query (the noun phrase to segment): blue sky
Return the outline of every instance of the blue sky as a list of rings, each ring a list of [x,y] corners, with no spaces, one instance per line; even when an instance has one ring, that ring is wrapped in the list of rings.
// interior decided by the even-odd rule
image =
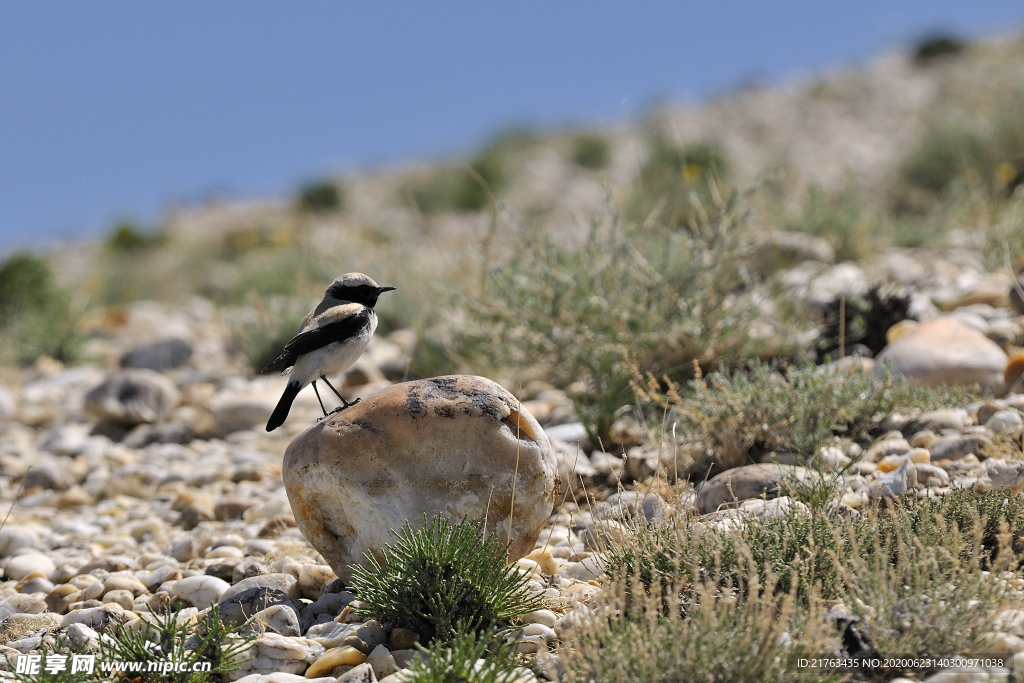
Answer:
[[[120,216],[154,223],[171,202],[197,202],[209,197],[288,196],[301,183],[329,172],[465,152],[508,124],[606,124],[641,115],[653,101],[693,101],[723,93],[752,78],[774,83],[835,66],[855,63],[937,28],[979,36],[1024,28],[1024,3],[1014,0],[862,0],[855,2],[724,0],[713,2],[562,2],[523,0],[516,2],[266,2],[259,0],[204,2],[0,2],[0,254],[17,247],[101,234]]]

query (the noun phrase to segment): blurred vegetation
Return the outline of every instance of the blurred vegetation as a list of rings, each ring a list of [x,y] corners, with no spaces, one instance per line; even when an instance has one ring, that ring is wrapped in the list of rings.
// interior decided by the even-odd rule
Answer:
[[[950,34],[937,33],[926,36],[919,41],[913,50],[913,60],[920,65],[925,65],[939,58],[958,55],[964,52],[970,45],[960,37]]]
[[[129,253],[151,248],[159,247],[164,242],[164,236],[158,231],[148,230],[130,221],[121,221],[114,226],[106,238],[106,248],[112,253]]]
[[[5,362],[28,366],[43,354],[65,363],[73,363],[80,358],[82,338],[75,328],[83,304],[75,306],[71,294],[56,285],[49,263],[32,253],[24,252],[10,256],[0,264],[0,356]]]
[[[337,212],[344,210],[345,204],[345,195],[343,187],[335,180],[325,180],[307,185],[300,189],[297,199],[298,204],[301,209],[312,213]]]
[[[610,144],[606,136],[594,133],[577,135],[573,141],[572,159],[578,166],[593,170],[600,170],[608,164],[610,157]]]
[[[730,192],[730,164],[721,148],[713,142],[704,141],[681,146],[663,136],[656,136],[651,145],[651,149],[634,184],[634,191],[625,208],[627,218],[640,222],[655,221],[674,228],[684,227],[694,219],[701,220],[697,215],[721,204],[722,196]]]
[[[482,279],[475,291],[452,291],[443,307],[460,312],[461,320],[448,320],[446,337],[432,339],[449,359],[475,359],[469,367],[511,374],[514,380],[541,377],[569,390],[591,438],[606,440],[617,409],[632,402],[631,374],[626,361],[635,362],[641,369],[678,378],[690,376],[694,363],[734,366],[756,357],[796,357],[802,352],[791,333],[801,324],[783,303],[773,309],[777,316],[773,329],[752,334],[752,323],[763,315],[759,297],[771,298],[771,291],[759,287],[741,258],[751,226],[742,200],[736,195],[706,208],[694,192],[690,200],[698,209],[687,226],[681,229],[672,224],[626,222],[611,207],[605,216],[594,219],[581,245],[565,247],[549,232],[537,227],[512,226],[502,232],[503,242],[491,252],[476,255]]]
[[[679,472],[704,475],[710,469],[714,473],[756,461],[760,455],[770,452],[802,454],[810,461],[820,448],[842,437],[864,442],[877,435],[880,428],[877,419],[899,411],[926,410],[953,405],[964,405],[976,397],[970,391],[957,387],[930,388],[917,386],[905,378],[857,372],[828,372],[811,365],[793,366],[781,372],[777,366],[755,363],[743,372],[718,372],[692,381],[685,387],[649,374],[644,377],[637,375],[634,385],[640,399],[678,425],[687,459],[680,464]]]
[[[515,128],[500,134],[480,151],[465,165],[443,165],[433,169],[407,189],[408,195],[418,211],[426,215],[447,212],[470,212],[482,210],[490,205],[493,198],[498,198],[510,183],[514,165],[521,154],[536,143],[537,137],[531,130]]]
[[[1019,567],[1024,501],[1017,493],[958,491],[936,500],[907,497],[892,505],[865,508],[859,516],[843,518],[833,511],[810,515],[794,506],[781,516],[761,521],[749,516],[730,531],[697,527],[685,509],[646,525],[634,525],[609,551],[610,582],[605,609],[562,643],[572,681],[654,680],[653,673],[670,680],[694,672],[706,673],[708,680],[828,680],[829,670],[815,670],[812,678],[802,678],[793,658],[846,649],[847,656],[924,655],[935,652],[981,651],[983,634],[994,614],[1012,604],[1011,592],[993,576]],[[836,605],[835,619],[821,619],[828,605]],[[880,681],[910,671],[890,670]],[[854,621],[856,637],[847,628]]]

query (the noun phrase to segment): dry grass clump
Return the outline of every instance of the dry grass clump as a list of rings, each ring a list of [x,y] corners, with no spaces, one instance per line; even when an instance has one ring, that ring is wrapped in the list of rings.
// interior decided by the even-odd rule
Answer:
[[[675,432],[680,435],[682,450],[690,454],[691,461],[680,467],[680,473],[704,474],[710,465],[715,470],[723,470],[749,463],[763,453],[786,452],[812,456],[822,445],[838,436],[863,441],[872,438],[883,418],[895,412],[921,411],[967,403],[973,396],[968,390],[956,387],[929,388],[916,386],[905,378],[886,374],[882,379],[866,372],[828,372],[810,365],[785,368],[754,362],[746,372],[724,370],[691,381],[684,386],[668,381],[658,381],[653,374],[634,375],[634,386],[641,401],[667,415],[665,420],[676,427]]]
[[[875,508],[856,518],[790,513],[778,519],[760,522],[751,519],[733,531],[696,530],[684,512],[638,528],[611,551],[609,590],[596,614],[563,643],[569,681],[649,680],[656,681],[845,680],[849,672],[798,667],[799,657],[910,656],[984,652],[984,637],[998,611],[1015,604],[1007,582],[998,578],[1019,561],[1010,541],[1022,501],[998,505],[1004,494],[962,492],[939,502],[921,503],[911,500],[891,508]],[[867,678],[930,674],[929,670],[860,671]],[[994,524],[1000,530],[995,547],[986,546],[987,529]],[[966,509],[989,511],[992,516],[974,514],[961,526]]]
[[[542,378],[569,391],[592,438],[606,440],[617,409],[634,401],[626,361],[631,358],[641,369],[679,378],[689,376],[693,361],[732,366],[751,358],[799,355],[801,349],[790,332],[799,324],[796,316],[749,272],[743,260],[751,234],[750,220],[739,197],[734,195],[706,209],[694,195],[695,218],[680,228],[656,222],[630,223],[612,210],[593,220],[580,245],[567,245],[541,228],[516,226],[499,237],[503,243],[480,255],[481,281],[474,292],[451,292],[451,305],[462,317],[451,320],[446,354],[467,361],[467,366],[511,373],[514,379]]]

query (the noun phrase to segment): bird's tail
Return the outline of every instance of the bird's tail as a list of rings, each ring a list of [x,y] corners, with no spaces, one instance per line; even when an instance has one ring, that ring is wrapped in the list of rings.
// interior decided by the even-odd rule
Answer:
[[[297,382],[289,382],[286,387],[282,396],[272,414],[266,426],[266,431],[269,432],[281,426],[287,417],[290,410],[291,405],[301,389],[301,385]]]

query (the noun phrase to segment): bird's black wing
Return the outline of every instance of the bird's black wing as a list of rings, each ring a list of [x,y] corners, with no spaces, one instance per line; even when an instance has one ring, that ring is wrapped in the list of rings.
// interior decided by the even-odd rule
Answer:
[[[298,334],[285,345],[284,350],[280,356],[264,368],[263,372],[280,367],[288,367],[294,364],[299,356],[321,348],[333,342],[343,342],[353,337],[369,324],[371,309],[362,307],[358,312],[344,317],[339,320],[322,325]]]

